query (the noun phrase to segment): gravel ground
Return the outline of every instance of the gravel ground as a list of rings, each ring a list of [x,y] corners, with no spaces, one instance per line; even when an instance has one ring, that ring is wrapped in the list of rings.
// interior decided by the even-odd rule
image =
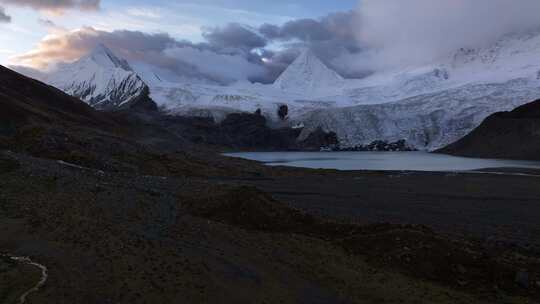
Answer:
[[[342,218],[363,223],[375,223],[382,222],[406,224],[420,224],[430,226],[443,233],[473,236],[491,242],[506,242],[540,250],[540,177],[513,175],[519,171],[513,170],[511,175],[458,173],[392,172],[333,172],[318,174],[246,181],[230,181],[236,183],[253,185],[272,194],[275,198],[313,214]]]

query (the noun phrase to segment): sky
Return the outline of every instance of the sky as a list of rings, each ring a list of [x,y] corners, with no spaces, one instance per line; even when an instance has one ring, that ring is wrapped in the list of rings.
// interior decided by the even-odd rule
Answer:
[[[16,0],[8,1],[0,0],[0,7],[4,7],[4,12],[11,17],[11,23],[0,22],[0,64],[6,65],[10,63],[10,57],[30,51],[51,31],[44,21],[52,21],[56,26],[71,30],[89,26],[105,31],[122,30],[142,31],[149,33],[155,33],[166,32],[178,40],[187,39],[197,43],[203,41],[202,32],[202,27],[210,27],[221,26],[231,22],[236,22],[252,26],[258,26],[264,23],[281,24],[287,21],[303,18],[315,18],[333,12],[352,10],[356,4],[356,0],[327,1],[323,0],[303,0],[299,1],[281,0],[187,0],[179,1],[157,0],[100,0],[98,10],[84,9],[68,6],[60,12],[52,10],[39,9],[35,7],[10,3],[24,0]],[[49,1],[45,0],[40,2],[63,2],[53,0]]]
[[[303,50],[309,49],[331,68],[346,78],[360,78],[385,71],[441,63],[462,48],[479,48],[492,44],[505,35],[540,29],[540,19],[536,16],[540,8],[540,0],[317,0],[186,0],[182,1],[102,0],[0,0],[0,63],[32,76],[55,69],[65,63],[73,62],[100,44],[105,45],[138,69],[151,71],[171,81],[198,78],[222,84],[244,81],[272,83]]]

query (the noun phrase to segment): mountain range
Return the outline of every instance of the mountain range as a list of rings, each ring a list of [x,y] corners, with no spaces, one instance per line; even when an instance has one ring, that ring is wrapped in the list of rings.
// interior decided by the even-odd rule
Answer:
[[[148,69],[132,68],[128,62],[120,58],[105,46],[100,45],[87,55],[72,63],[64,64],[41,80],[81,99],[97,109],[112,110],[139,104],[142,99],[147,105],[150,98],[163,111],[172,115],[210,117],[219,122],[231,113],[260,111],[271,126],[303,126],[301,140],[319,128],[337,133],[340,145],[346,147],[367,144],[377,140],[391,141],[406,140],[410,146],[423,150],[435,150],[459,140],[476,128],[487,116],[500,111],[508,111],[540,96],[540,59],[536,56],[540,51],[540,33],[506,35],[493,45],[478,49],[460,49],[443,61],[412,68],[402,68],[376,73],[362,79],[345,79],[328,67],[309,50],[305,50],[272,85],[242,82],[226,86],[206,83],[188,77],[181,81],[167,81]],[[288,115],[284,121],[278,114],[278,109],[286,104]]]

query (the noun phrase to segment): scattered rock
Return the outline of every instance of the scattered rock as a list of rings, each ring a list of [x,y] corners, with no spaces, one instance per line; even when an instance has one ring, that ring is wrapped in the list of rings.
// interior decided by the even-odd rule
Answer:
[[[17,160],[2,154],[0,154],[0,174],[2,174],[10,172],[15,170],[19,168],[20,166]]]
[[[280,105],[278,109],[278,115],[281,120],[285,120],[287,118],[288,112],[288,106],[286,105]]]
[[[529,288],[529,273],[525,270],[521,270],[516,273],[515,282],[521,287],[527,289]]]
[[[342,151],[414,151],[417,149],[412,148],[407,144],[406,140],[399,140],[395,142],[390,142],[378,140],[365,145],[360,145],[352,147],[338,148],[335,150]]]
[[[336,132],[325,132],[320,126],[316,130],[309,134],[307,138],[300,143],[300,145],[303,149],[308,150],[314,149],[318,150],[322,148],[327,148],[330,150],[336,150],[333,148],[337,146],[339,142],[337,136]]]

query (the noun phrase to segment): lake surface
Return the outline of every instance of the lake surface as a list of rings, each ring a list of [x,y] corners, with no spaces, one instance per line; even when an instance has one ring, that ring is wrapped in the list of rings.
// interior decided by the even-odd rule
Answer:
[[[488,168],[533,168],[540,169],[540,161],[525,161],[490,159],[482,159],[458,157],[440,154],[433,154],[425,152],[247,152],[243,153],[230,153],[225,155],[235,157],[258,161],[273,166],[287,166],[320,169],[355,170],[374,170],[397,171],[455,171],[476,170]]]

